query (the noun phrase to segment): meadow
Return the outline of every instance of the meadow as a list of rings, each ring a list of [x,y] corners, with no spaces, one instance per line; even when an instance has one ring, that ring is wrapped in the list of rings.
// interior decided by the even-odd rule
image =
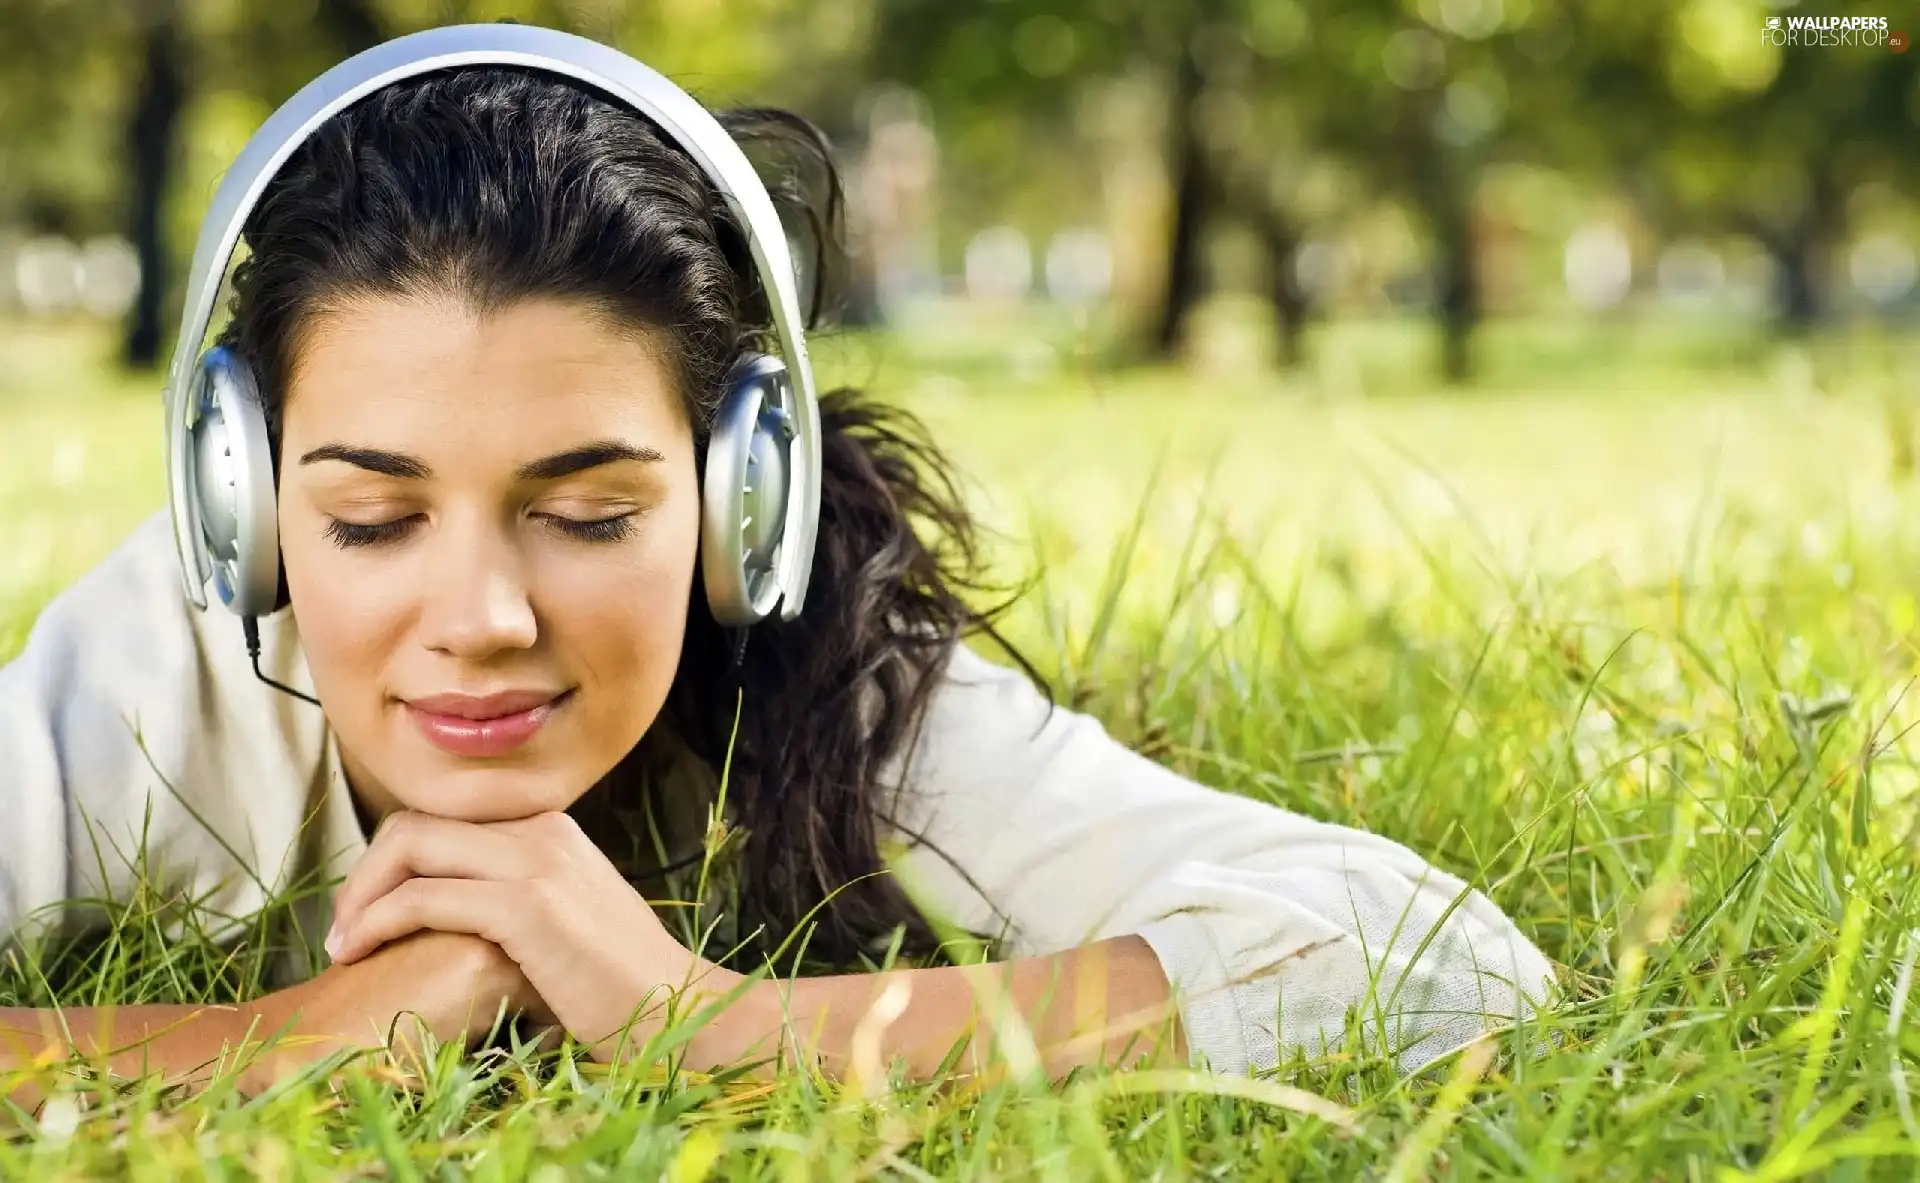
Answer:
[[[1213,786],[1393,836],[1488,892],[1562,969],[1566,1000],[1537,1021],[1403,1079],[1364,1043],[1294,1061],[1271,1079],[1231,1082],[1175,1071],[915,1086],[868,1097],[798,1076],[765,1088],[642,1064],[612,1075],[534,1052],[436,1059],[414,1091],[368,1064],[247,1099],[221,1088],[182,1102],[145,1083],[80,1085],[16,1129],[0,1118],[0,1179],[224,1177],[817,1179],[1468,1178],[1733,1180],[1910,1178],[1920,1171],[1920,1127],[1910,1097],[1920,1038],[1908,997],[1920,944],[1915,753],[1920,483],[1913,474],[1915,359],[1906,346],[1869,334],[1792,345],[1713,325],[1514,326],[1489,333],[1486,381],[1468,391],[1430,389],[1411,332],[1396,325],[1332,325],[1305,371],[1282,378],[1221,343],[1183,369],[1105,370],[1067,333],[989,323],[823,342],[827,378],[871,383],[914,408],[967,472],[1005,574],[1035,578],[1009,629],[1064,702],[1099,716],[1116,737]],[[0,327],[0,660],[18,651],[41,604],[163,505],[157,375],[117,373],[91,328]],[[191,942],[165,946],[136,900],[103,948],[39,973],[0,974],[0,1004],[225,998],[246,985],[245,958]]]

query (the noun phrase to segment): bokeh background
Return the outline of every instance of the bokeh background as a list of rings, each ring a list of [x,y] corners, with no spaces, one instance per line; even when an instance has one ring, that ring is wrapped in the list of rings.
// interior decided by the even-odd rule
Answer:
[[[706,0],[678,5],[629,0],[7,0],[0,8],[0,202],[6,307],[27,317],[124,317],[126,358],[146,365],[163,353],[182,260],[213,180],[268,111],[320,69],[385,37],[448,21],[512,18],[585,32],[651,62],[711,103],[778,102],[815,118],[843,147],[866,248],[848,319],[900,323],[930,302],[1038,300],[1125,324],[1127,353],[1164,358],[1178,352],[1211,297],[1242,296],[1272,323],[1267,358],[1294,365],[1308,355],[1312,323],[1325,318],[1431,318],[1442,339],[1435,372],[1465,380],[1476,372],[1475,331],[1489,319],[1769,321],[1799,331],[1825,320],[1895,320],[1915,303],[1910,138],[1920,97],[1897,12],[1848,4],[1841,16],[1877,15],[1887,26],[1832,45],[1770,22],[1833,14],[1784,0],[1681,0],[1675,3],[1544,0],[978,0]]]
[[[778,104],[805,113],[837,143],[850,199],[852,263],[823,368],[917,406],[979,482],[984,512],[1015,528],[1017,554],[1088,576],[1061,584],[1084,626],[1114,542],[1140,517],[1148,562],[1189,535],[1201,505],[1254,551],[1283,559],[1329,535],[1418,584],[1452,530],[1502,570],[1572,569],[1600,560],[1629,579],[1661,578],[1729,514],[1772,522],[1814,555],[1860,520],[1897,522],[1913,455],[1914,319],[1920,296],[1912,141],[1920,83],[1897,9],[1745,0],[702,0],[0,0],[0,583],[17,641],[31,610],[161,502],[157,390],[196,226],[221,171],[273,107],[321,69],[386,37],[446,21],[511,19],[575,29],[639,55],[713,105]],[[1806,17],[1884,17],[1850,38],[1792,29]]]

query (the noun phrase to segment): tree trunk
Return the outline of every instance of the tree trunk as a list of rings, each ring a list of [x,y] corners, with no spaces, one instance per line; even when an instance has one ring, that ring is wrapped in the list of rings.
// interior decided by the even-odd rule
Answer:
[[[1806,207],[1783,232],[1770,236],[1764,241],[1780,271],[1775,311],[1780,324],[1790,333],[1801,334],[1812,330],[1821,320],[1826,312],[1825,271],[1831,245],[1840,239],[1841,205],[1835,186],[1823,178],[1814,184]]]
[[[1807,162],[1808,172],[1813,179],[1806,203],[1786,221],[1749,209],[1735,210],[1732,226],[1758,242],[1779,271],[1773,298],[1773,310],[1777,324],[1791,334],[1804,333],[1817,325],[1827,310],[1824,273],[1834,244],[1844,239],[1845,213],[1834,162],[1823,154]]]
[[[147,369],[158,362],[163,339],[169,275],[163,232],[163,207],[172,169],[180,115],[186,98],[177,0],[152,0],[144,35],[142,73],[128,128],[131,191],[129,197],[129,233],[139,264],[139,286],[122,348],[128,365]]]
[[[1471,216],[1462,194],[1449,194],[1438,203],[1440,208],[1432,212],[1440,250],[1435,309],[1442,337],[1442,373],[1447,383],[1466,383],[1473,373],[1472,339],[1482,317],[1482,295]]]
[[[1212,186],[1196,109],[1205,79],[1189,35],[1179,55],[1170,113],[1174,178],[1174,214],[1160,318],[1152,338],[1153,356],[1167,359],[1178,352],[1190,314],[1203,295],[1203,235],[1212,202]]]
[[[1777,305],[1777,314],[1783,326],[1795,333],[1804,333],[1812,327],[1818,318],[1820,300],[1815,288],[1814,272],[1815,268],[1813,243],[1806,237],[1796,234],[1789,239],[1778,253],[1777,263],[1780,268],[1780,281]]]
[[[1471,154],[1440,141],[1435,124],[1441,97],[1437,86],[1404,93],[1391,126],[1388,144],[1378,166],[1389,187],[1403,193],[1422,214],[1434,242],[1436,256],[1430,269],[1433,282],[1432,312],[1441,336],[1441,374],[1447,383],[1464,383],[1474,374],[1473,337],[1483,314],[1483,295],[1479,273],[1472,211],[1477,162]]]
[[[1310,302],[1298,275],[1297,258],[1302,236],[1288,217],[1278,209],[1267,209],[1258,218],[1258,229],[1267,255],[1269,272],[1269,297],[1274,313],[1279,363],[1286,368],[1294,368],[1302,362],[1305,329],[1310,310]]]

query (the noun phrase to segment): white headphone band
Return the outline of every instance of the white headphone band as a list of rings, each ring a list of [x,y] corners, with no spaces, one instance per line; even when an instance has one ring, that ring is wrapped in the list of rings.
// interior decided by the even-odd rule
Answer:
[[[206,608],[205,582],[211,571],[194,499],[187,449],[199,362],[225,276],[248,217],[283,163],[326,121],[353,103],[391,84],[431,71],[477,65],[518,66],[563,76],[593,87],[652,121],[699,165],[746,232],[750,254],[767,298],[790,388],[794,444],[786,526],[777,572],[783,618],[792,620],[802,609],[818,525],[822,460],[819,414],[794,269],[783,223],[752,164],[715,118],[692,97],[656,71],[608,46],[562,31],[517,24],[477,24],[430,29],[381,44],[335,66],[302,88],[259,128],[226,174],[201,225],[165,394],[169,494],[186,593],[196,607]]]

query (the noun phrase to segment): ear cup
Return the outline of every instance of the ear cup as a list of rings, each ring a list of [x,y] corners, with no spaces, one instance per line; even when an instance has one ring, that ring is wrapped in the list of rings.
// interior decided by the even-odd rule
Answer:
[[[213,583],[221,600],[240,616],[265,616],[274,610],[279,599],[279,553],[270,437],[256,383],[248,366],[230,350],[218,346],[204,353],[194,380],[192,417],[187,448],[189,511],[211,561]]]
[[[706,449],[702,513],[702,568],[709,606],[716,621],[725,626],[748,626],[767,618],[782,595],[777,570],[788,532],[787,511],[791,490],[794,423],[784,407],[790,399],[787,370],[782,360],[762,354],[747,354],[734,367]]]

